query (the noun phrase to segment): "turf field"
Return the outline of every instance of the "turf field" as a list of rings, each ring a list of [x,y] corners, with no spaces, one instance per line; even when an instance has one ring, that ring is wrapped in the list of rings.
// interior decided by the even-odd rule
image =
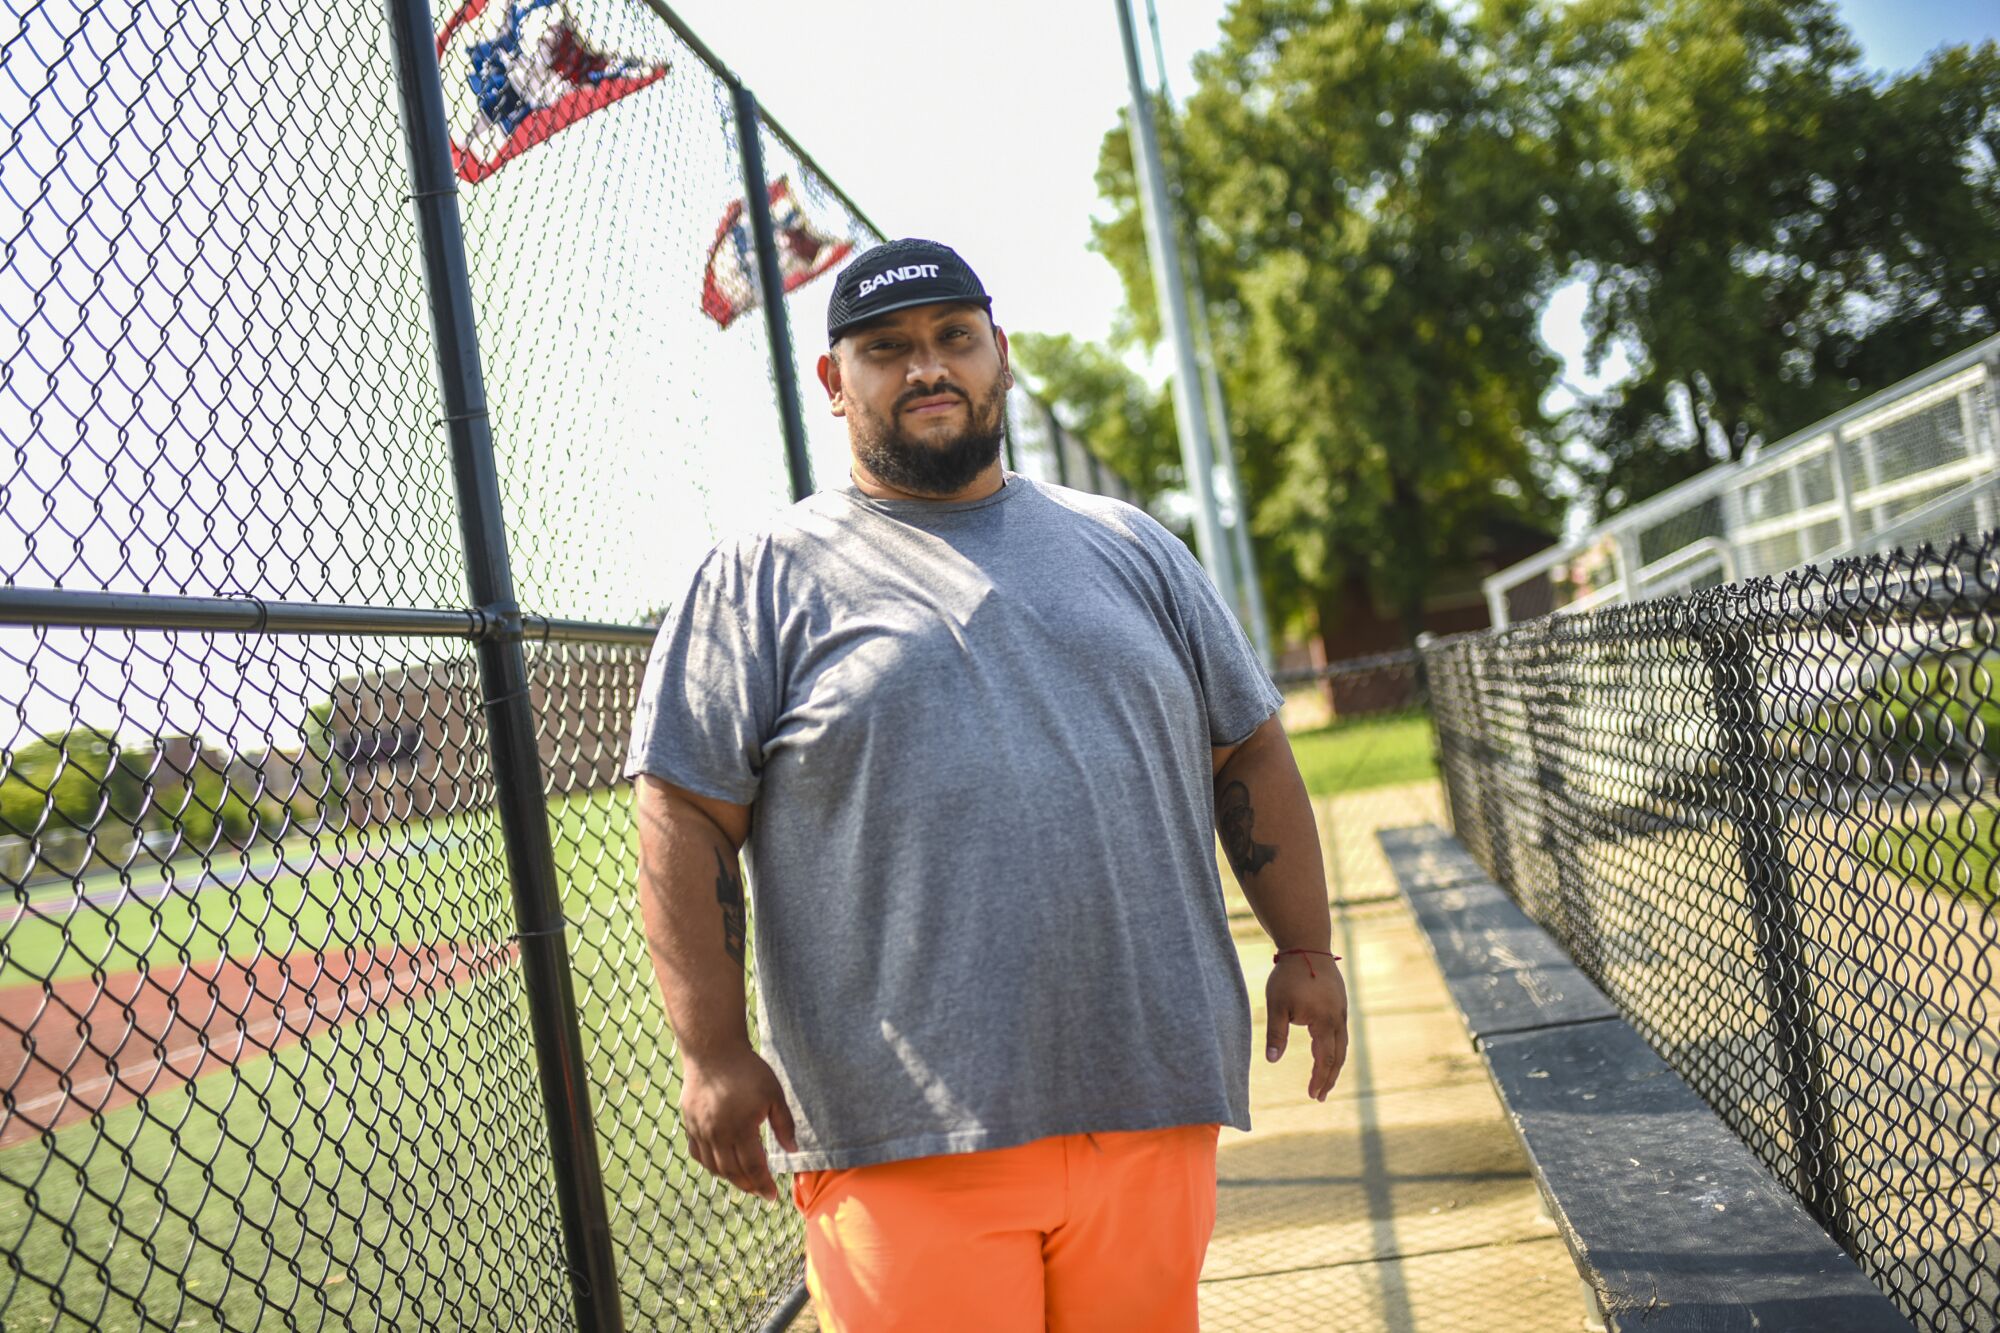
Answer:
[[[224,1026],[251,1029],[269,1049],[242,1060],[229,1045],[181,1064],[161,1058],[166,1035],[145,1029],[138,1002],[43,1012],[28,1029],[46,1037],[86,1022],[91,1034],[72,1080],[118,1083],[98,1115],[0,1150],[0,1242],[17,1263],[0,1328],[140,1329],[451,1325],[522,1328],[567,1323],[569,1298],[520,972],[505,941],[512,929],[502,851],[490,815],[378,828],[318,862],[300,848],[248,875],[198,878],[177,866],[175,893],[68,903],[67,921],[39,912],[5,926],[4,985],[41,992],[37,976],[64,977],[63,994],[93,994],[92,960],[103,960],[105,995],[132,998],[141,961],[150,979],[236,972],[259,979],[233,989],[182,987],[180,1023],[193,1032],[187,1001],[223,994]],[[703,1324],[702,1311],[753,1307],[790,1282],[797,1252],[791,1214],[737,1197],[688,1167],[670,1115],[676,1070],[633,911],[629,794],[619,789],[554,801],[550,817],[572,930],[578,1008],[593,1076],[614,1237],[622,1244],[628,1325]],[[268,982],[274,961],[300,979],[329,960],[477,950],[485,966],[429,969],[427,984],[394,992],[344,986],[342,1022],[300,1025],[296,1011],[312,987]]]
[[[490,935],[505,918],[504,877],[496,827],[487,819],[460,818],[387,826],[311,840],[293,838],[282,847],[269,844],[203,865],[189,859],[133,872],[129,887],[103,872],[89,877],[81,895],[65,886],[36,894],[27,907],[7,914],[4,986],[40,977],[55,981],[227,957],[236,959]]]
[[[1309,793],[1317,798],[1437,777],[1431,721],[1427,713],[1411,711],[1339,721],[1323,727],[1295,732],[1291,736],[1294,753]]]

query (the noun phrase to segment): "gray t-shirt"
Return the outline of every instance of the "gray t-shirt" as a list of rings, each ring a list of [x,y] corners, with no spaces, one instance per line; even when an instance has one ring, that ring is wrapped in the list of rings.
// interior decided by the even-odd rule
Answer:
[[[1181,542],[1133,506],[1010,475],[994,497],[968,503],[873,500],[852,489],[820,493],[787,510],[767,531],[719,545],[698,568],[663,623],[641,688],[627,774],[650,773],[700,794],[754,806],[746,853],[762,1043],[796,1115],[800,1152],[773,1154],[777,1170],[838,1168],[1013,1145],[1052,1135],[1223,1123],[1247,1129],[1251,1015],[1214,856],[1210,746],[1238,743],[1276,711],[1281,699],[1209,580]]]

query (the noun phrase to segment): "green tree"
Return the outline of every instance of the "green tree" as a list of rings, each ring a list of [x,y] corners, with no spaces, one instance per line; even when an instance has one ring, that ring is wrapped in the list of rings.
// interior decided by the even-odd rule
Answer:
[[[49,813],[48,788],[38,784],[20,768],[24,756],[33,762],[33,750],[43,742],[38,741],[9,757],[5,778],[0,780],[0,823],[5,825],[0,831],[13,836],[30,836],[42,826]]]
[[[182,848],[190,850],[206,850],[215,843],[219,826],[217,815],[223,804],[224,790],[221,773],[204,763],[196,763],[190,783],[174,790],[172,802],[165,813],[171,817],[170,823],[180,831]]]
[[[1071,431],[1086,441],[1101,460],[1131,484],[1144,502],[1164,491],[1178,488],[1184,481],[1171,400],[1130,369],[1121,358],[1104,348],[1063,335],[1046,335],[1024,332],[1009,339],[1013,364],[1052,406]]]
[[[325,793],[341,792],[344,784],[344,764],[336,750],[333,724],[335,704],[331,697],[309,706],[301,731],[306,751],[318,762],[324,773]],[[301,795],[310,796],[316,806],[321,793],[317,791]]]
[[[1436,577],[1469,559],[1494,512],[1549,519],[1542,458],[1551,427],[1539,404],[1558,367],[1537,336],[1537,313],[1563,268],[1560,243],[1576,178],[1558,137],[1539,124],[1532,65],[1515,60],[1547,27],[1529,4],[1493,3],[1470,11],[1426,0],[1333,0],[1309,7],[1278,0],[1238,0],[1224,20],[1221,47],[1197,61],[1197,86],[1176,129],[1179,175],[1209,284],[1218,353],[1270,603],[1292,623],[1335,628],[1339,594],[1358,577],[1414,636]],[[1123,277],[1137,337],[1158,337],[1128,141],[1122,128],[1106,136],[1097,181],[1113,210],[1095,240]]]
[[[194,765],[191,781],[164,790],[162,805],[163,827],[178,828],[183,849],[204,853],[218,849],[219,837],[239,846],[247,845],[256,834],[257,816],[243,794],[233,788],[219,767],[220,757],[204,757]]]
[[[1827,0],[1577,0],[1549,30],[1571,76],[1545,92],[1549,118],[1569,126],[1590,179],[1611,185],[1617,206],[1594,210],[1571,234],[1590,275],[1593,360],[1622,345],[1635,355],[1633,379],[1581,417],[1582,435],[1600,458],[1592,472],[1600,508],[1612,511],[1822,416],[1861,390],[1884,386],[2000,325],[2000,207],[1996,207],[1995,150],[2000,138],[2000,55],[1992,45],[1941,52],[1922,70],[1885,82],[1862,70],[1857,47]]]
[[[161,737],[161,751],[193,755],[189,772],[162,761],[152,773],[154,796],[147,822],[158,830],[177,830],[182,850],[205,853],[217,849],[219,836],[239,846],[247,846],[257,835],[261,816],[273,831],[282,824],[283,810],[272,800],[265,811],[253,806],[250,793],[229,782],[226,773],[230,753],[205,744],[198,736]]]
[[[43,829],[89,829],[107,821],[128,826],[137,825],[145,804],[144,787],[148,753],[121,748],[116,733],[90,726],[42,735],[9,755],[4,780],[0,780],[0,817],[14,833],[27,834]]]
[[[1829,0],[1322,0],[1237,0],[1184,114],[1166,128],[1210,294],[1267,592],[1295,621],[1357,575],[1410,626],[1439,570],[1463,562],[1489,521],[1507,515],[1550,523],[1546,484],[1557,444],[1576,441],[1595,508],[1609,513],[1802,425],[2000,327],[2000,47],[1949,48],[1894,79],[1868,73]],[[1534,333],[1548,291],[1575,276],[1588,283],[1592,362],[1622,347],[1635,362],[1630,379],[1559,423],[1540,409],[1555,367]],[[1159,338],[1129,147],[1118,129],[1103,144],[1098,187],[1113,209],[1095,238],[1126,284],[1132,338]]]

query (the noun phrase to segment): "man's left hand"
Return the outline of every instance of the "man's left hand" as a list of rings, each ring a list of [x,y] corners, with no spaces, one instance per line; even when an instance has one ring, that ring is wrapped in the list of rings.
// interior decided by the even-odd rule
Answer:
[[[1314,957],[1310,969],[1303,954],[1282,957],[1273,967],[1266,986],[1267,1024],[1267,1060],[1276,1063],[1286,1050],[1290,1025],[1306,1026],[1312,1043],[1313,1067],[1307,1090],[1310,1097],[1323,1102],[1335,1085],[1348,1051],[1348,1000],[1344,980],[1334,960]]]

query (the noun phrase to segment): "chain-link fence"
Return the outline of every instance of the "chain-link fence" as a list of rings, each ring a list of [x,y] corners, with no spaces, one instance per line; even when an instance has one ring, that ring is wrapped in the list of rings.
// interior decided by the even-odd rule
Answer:
[[[756,1327],[796,1306],[801,1243],[792,1214],[747,1200],[693,1166],[678,1136],[675,1053],[640,934],[629,788],[619,777],[641,662],[668,589],[719,535],[845,473],[845,442],[812,381],[830,271],[880,234],[677,19],[640,0],[472,0],[356,9],[282,0],[194,0],[174,6],[35,0],[0,19],[1,426],[9,449],[0,481],[0,878],[0,1328]],[[1122,486],[1091,459],[1068,484]]]
[[[1995,1330],[2000,1319],[2000,939],[1996,775],[2000,775],[2000,533],[1934,550],[1853,560],[1675,598],[1554,617],[1432,644],[1424,654],[1454,828],[1476,857],[1555,936],[1639,1029],[1923,1329]]]
[[[1282,667],[1272,675],[1275,683],[1288,691],[1308,684],[1314,686],[1324,709],[1323,722],[1335,722],[1381,714],[1421,710],[1427,706],[1419,653],[1412,649],[1338,660],[1322,666]]]

